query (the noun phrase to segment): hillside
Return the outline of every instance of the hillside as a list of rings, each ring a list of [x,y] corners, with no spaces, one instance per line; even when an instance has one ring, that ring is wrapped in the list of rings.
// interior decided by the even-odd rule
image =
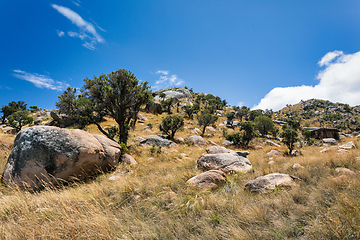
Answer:
[[[129,131],[128,152],[137,162],[136,166],[120,163],[114,172],[104,173],[91,180],[70,183],[60,188],[48,188],[42,191],[30,192],[8,187],[2,183],[0,187],[0,239],[7,239],[356,239],[360,238],[359,190],[360,180],[359,138],[351,137],[342,137],[337,145],[297,146],[298,156],[286,156],[286,147],[276,139],[257,138],[252,141],[247,149],[236,146],[225,146],[224,132],[239,132],[238,128],[226,128],[224,124],[226,112],[232,111],[231,107],[217,111],[219,118],[213,126],[207,128],[204,137],[207,146],[195,146],[187,142],[188,137],[201,134],[196,119],[185,119],[183,130],[176,133],[177,147],[139,146],[139,139],[163,133],[157,128],[167,113],[155,114],[142,111],[143,118]],[[245,173],[228,173],[224,184],[214,190],[200,190],[189,186],[187,180],[205,171],[196,167],[198,158],[207,153],[207,147],[216,145],[223,146],[230,150],[239,151],[249,151],[248,158],[252,165],[252,169]],[[280,185],[264,194],[255,194],[244,189],[245,183],[270,173],[284,173],[301,179],[291,186],[284,188]],[[319,100],[311,100],[284,109],[273,114],[274,117],[280,120],[286,117],[303,117],[302,124],[326,117],[323,107],[317,105]],[[15,135],[5,134],[0,128],[0,173],[2,174],[8,157],[11,151]],[[344,105],[325,103],[329,113],[342,115],[357,119],[358,108],[350,108],[350,112],[344,112]],[[178,104],[172,105],[172,115],[186,116],[179,106],[193,103],[197,99],[180,99]],[[109,117],[99,124],[105,129],[114,125],[115,121]],[[339,146],[353,140],[356,149],[340,150]],[[96,126],[92,124],[85,127],[85,131],[95,134],[101,134]],[[315,113],[312,117],[304,119],[311,110]],[[50,119],[47,114],[42,124]]]
[[[358,106],[352,107],[347,104],[338,103],[334,103],[325,100],[311,99],[312,100],[302,101],[299,103],[294,105],[290,105],[274,113],[274,118],[280,120],[286,118],[294,119],[300,121],[302,126],[327,127],[336,128],[342,131],[347,132],[352,132],[360,130],[360,107]]]

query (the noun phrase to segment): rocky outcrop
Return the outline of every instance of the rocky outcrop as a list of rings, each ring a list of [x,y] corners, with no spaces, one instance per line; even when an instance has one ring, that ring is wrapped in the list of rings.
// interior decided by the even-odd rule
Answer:
[[[139,143],[140,146],[151,146],[155,144],[156,146],[167,147],[176,147],[177,145],[177,144],[170,140],[166,139],[166,137],[159,135],[152,135],[150,136],[149,136]]]
[[[300,180],[299,178],[286,174],[277,173],[274,173],[259,177],[245,184],[245,189],[249,190],[250,192],[261,193],[265,193],[265,192],[273,190],[278,187],[292,187],[296,185],[295,181]]]
[[[37,189],[42,188],[47,185],[56,185],[61,182],[75,179],[84,178],[99,171],[106,171],[117,166],[120,155],[120,147],[117,143],[99,135],[93,135],[81,130],[73,129],[73,130],[47,126],[37,126],[21,130],[16,137],[14,143],[14,147],[9,157],[4,171],[3,178],[4,182],[9,186],[17,186],[23,189]]]
[[[245,172],[249,171],[252,167],[252,165],[248,159],[239,155],[235,153],[218,153],[216,154],[207,154],[200,157],[197,161],[197,167],[204,170],[220,170],[226,172]]]
[[[205,172],[191,178],[186,182],[191,186],[199,189],[206,190],[215,189],[226,182],[226,176],[224,172],[216,170],[212,170]]]
[[[175,98],[179,99],[184,98],[193,98],[193,96],[190,90],[189,89],[181,88],[170,88],[168,89],[163,89],[156,92],[157,93],[163,93],[167,96],[164,98]],[[160,98],[158,94],[155,98],[155,99],[160,100]]]

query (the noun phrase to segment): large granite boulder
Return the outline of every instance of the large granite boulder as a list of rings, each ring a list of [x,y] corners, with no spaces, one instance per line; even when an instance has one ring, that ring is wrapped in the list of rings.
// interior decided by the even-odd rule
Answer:
[[[176,147],[177,145],[177,144],[170,140],[166,139],[166,137],[159,135],[151,135],[146,138],[147,139],[142,140],[139,144],[141,146],[151,146],[155,144],[156,146],[167,147]]]
[[[286,174],[277,173],[274,173],[259,177],[254,180],[250,181],[245,184],[245,189],[249,190],[251,192],[260,193],[264,193],[268,191],[274,190],[277,187],[292,187],[296,185],[296,180],[300,180],[299,178]]]
[[[191,178],[187,181],[188,184],[193,187],[204,190],[214,189],[218,187],[226,182],[226,176],[224,172],[217,170],[211,170],[206,172],[205,172]]]
[[[219,146],[210,146],[206,148],[206,152],[209,154],[225,153],[229,153],[233,150],[226,149],[225,147]]]
[[[208,154],[201,156],[197,161],[197,167],[204,170],[220,170],[226,173],[231,172],[245,172],[249,171],[252,167],[252,165],[248,159],[246,157],[240,156],[235,152],[236,153],[226,153]]]
[[[48,126],[37,126],[21,130],[16,137],[14,143],[14,147],[9,157],[4,170],[3,181],[9,186],[17,186],[23,189],[40,189],[47,185],[56,185],[61,182],[84,178],[99,172],[109,170],[117,166],[120,156],[120,147],[116,142],[112,141],[101,135],[93,135],[81,130],[75,129],[66,129]]]

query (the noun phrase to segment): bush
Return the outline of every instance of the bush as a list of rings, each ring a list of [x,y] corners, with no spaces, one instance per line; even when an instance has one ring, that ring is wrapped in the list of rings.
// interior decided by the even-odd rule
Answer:
[[[294,144],[297,140],[298,142],[298,134],[296,130],[287,128],[287,129],[280,133],[280,137],[282,138],[282,142],[287,146],[289,150],[289,154],[291,154],[293,149],[294,149]]]
[[[159,125],[159,129],[171,139],[173,139],[176,132],[179,129],[184,125],[184,120],[181,116],[175,115],[173,116],[168,116],[163,119],[161,124]]]
[[[266,137],[264,136],[266,135],[274,129],[274,125],[273,122],[270,117],[263,115],[259,116],[257,116],[254,121],[255,123],[256,129],[260,132],[262,137]]]
[[[203,126],[202,134],[200,135],[204,135],[206,127],[212,125],[210,124],[214,124],[218,119],[218,116],[214,115],[212,115],[209,111],[203,110],[205,111],[201,111],[201,114],[197,116],[198,124],[201,126]]]

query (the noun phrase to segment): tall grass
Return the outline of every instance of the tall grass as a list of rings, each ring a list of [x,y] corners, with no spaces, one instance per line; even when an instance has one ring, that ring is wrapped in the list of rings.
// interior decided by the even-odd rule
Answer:
[[[129,151],[139,164],[135,166],[120,164],[115,172],[101,175],[95,179],[84,183],[74,183],[60,189],[48,189],[34,194],[0,185],[0,239],[359,239],[360,227],[359,205],[360,201],[359,150],[355,149],[346,154],[338,154],[335,146],[330,153],[320,153],[320,148],[312,146],[302,149],[303,155],[296,157],[275,157],[271,159],[266,154],[272,148],[262,144],[260,139],[256,144],[263,145],[263,150],[250,150],[249,160],[254,164],[251,172],[229,175],[226,185],[212,191],[202,191],[191,188],[185,183],[189,178],[201,172],[195,167],[197,158],[206,152],[204,148],[180,144],[175,148],[163,148],[161,153],[151,153],[148,147],[131,147]],[[291,189],[279,189],[267,194],[252,194],[244,190],[244,184],[248,181],[272,172],[288,173],[302,179],[298,186]],[[7,158],[11,150],[12,138],[0,136],[0,167],[2,172]],[[147,136],[143,132],[146,125],[139,124],[130,133],[130,144],[135,145],[135,136]],[[211,132],[205,139],[220,143],[224,140],[221,131]],[[146,115],[154,126],[154,134],[160,133],[156,127],[163,116]],[[353,175],[346,175],[335,172],[336,167],[346,167],[357,173]],[[191,129],[186,129],[175,136],[185,138],[192,135]],[[95,126],[88,126],[88,132],[97,133]],[[305,168],[293,169],[294,162],[300,164]],[[118,176],[113,181],[108,178],[114,175]],[[185,123],[192,128],[197,126]],[[110,121],[102,124],[112,124]]]

